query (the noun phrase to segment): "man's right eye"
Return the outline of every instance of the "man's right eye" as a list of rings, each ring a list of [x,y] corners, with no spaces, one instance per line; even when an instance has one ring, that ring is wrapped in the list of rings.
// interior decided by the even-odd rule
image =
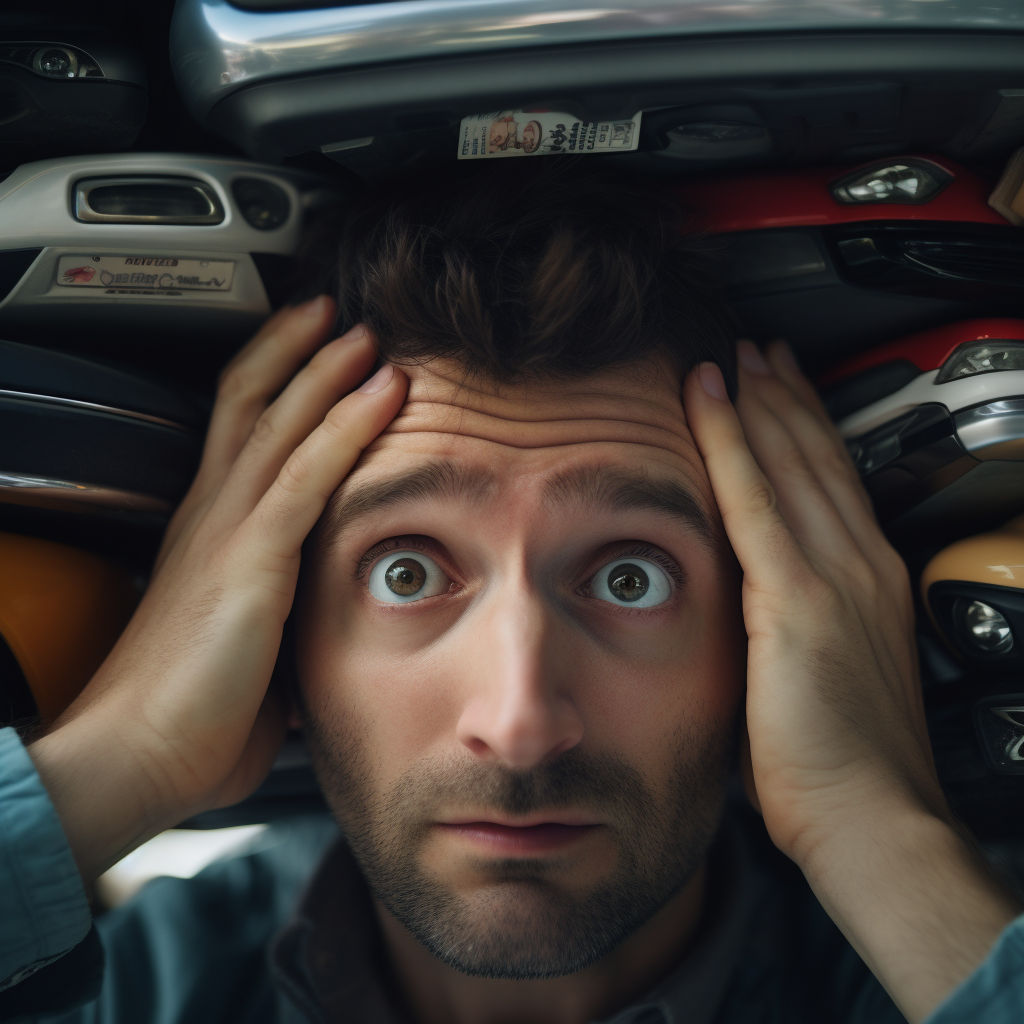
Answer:
[[[369,573],[368,586],[371,596],[384,603],[407,603],[442,594],[449,589],[451,581],[434,561],[420,552],[408,551],[394,551],[380,558]]]

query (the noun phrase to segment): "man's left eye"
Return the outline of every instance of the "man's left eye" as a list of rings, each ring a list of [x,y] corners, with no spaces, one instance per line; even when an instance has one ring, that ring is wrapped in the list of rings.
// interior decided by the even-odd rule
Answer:
[[[368,589],[373,597],[385,603],[407,603],[445,593],[449,588],[451,581],[434,561],[420,552],[410,551],[395,551],[386,555],[376,563],[369,574]]]
[[[591,580],[590,591],[592,596],[621,607],[649,608],[662,604],[671,597],[672,585],[665,571],[656,564],[646,559],[628,558],[610,562],[598,571]]]

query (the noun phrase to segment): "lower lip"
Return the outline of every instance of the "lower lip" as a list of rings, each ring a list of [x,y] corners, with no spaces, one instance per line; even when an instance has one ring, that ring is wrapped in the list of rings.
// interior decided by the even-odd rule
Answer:
[[[444,831],[461,837],[503,855],[523,855],[549,852],[563,849],[589,835],[600,826],[596,825],[575,826],[556,823],[545,823],[527,827],[511,827],[488,822],[472,822],[460,824],[442,824],[438,826]]]

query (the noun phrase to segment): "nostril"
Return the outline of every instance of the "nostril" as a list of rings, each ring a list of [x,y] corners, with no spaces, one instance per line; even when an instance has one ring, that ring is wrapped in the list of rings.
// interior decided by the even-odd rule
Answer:
[[[463,745],[474,755],[482,759],[492,759],[494,755],[487,743],[476,737],[463,738]]]

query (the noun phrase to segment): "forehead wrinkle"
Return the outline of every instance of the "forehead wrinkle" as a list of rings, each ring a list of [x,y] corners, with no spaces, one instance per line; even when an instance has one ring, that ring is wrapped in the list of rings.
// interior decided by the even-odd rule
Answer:
[[[389,427],[400,424],[404,420],[416,421],[457,416],[462,419],[523,424],[555,424],[581,422],[625,423],[640,427],[648,427],[678,433],[681,428],[685,429],[685,418],[655,402],[632,397],[628,402],[619,402],[617,409],[608,408],[608,403],[600,411],[580,409],[585,403],[577,397],[575,403],[569,400],[557,407],[525,404],[499,409],[486,409],[435,401],[407,400]]]
[[[349,492],[339,487],[330,500],[322,521],[329,537],[333,536],[355,523],[383,510],[415,500],[438,499],[450,501],[475,503],[484,500],[496,483],[493,474],[479,467],[468,467],[451,459],[439,458],[408,472],[354,486]]]
[[[400,416],[381,434],[381,438],[415,434],[460,436],[491,442],[511,448],[522,449],[554,448],[583,443],[632,443],[660,449],[685,458],[684,451],[693,449],[694,445],[687,435],[623,418],[605,418],[515,421],[467,412],[456,429],[426,417]],[[509,423],[515,423],[515,431],[508,430]]]
[[[545,500],[551,504],[581,503],[585,505],[610,507],[618,511],[654,511],[674,518],[695,531],[708,546],[714,544],[715,532],[711,518],[702,500],[683,484],[671,479],[652,479],[644,469],[625,471],[617,467],[601,465],[571,467],[552,477],[545,486]]]

